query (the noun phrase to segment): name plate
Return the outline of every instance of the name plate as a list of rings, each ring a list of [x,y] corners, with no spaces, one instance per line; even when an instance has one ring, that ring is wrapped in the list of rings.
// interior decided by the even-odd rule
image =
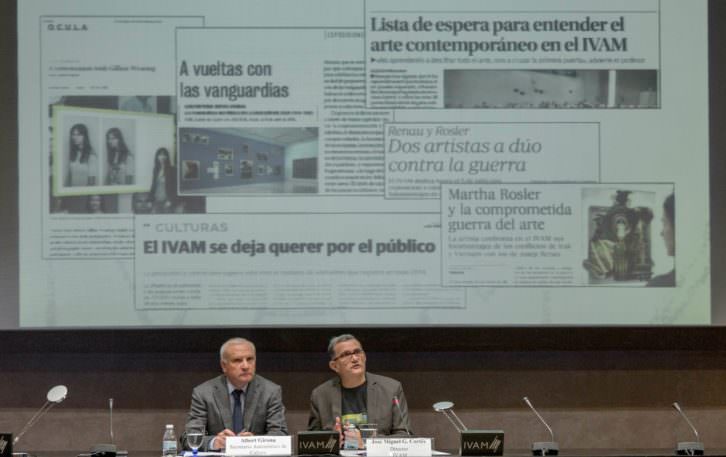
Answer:
[[[311,454],[315,455],[322,454],[339,454],[339,433],[336,431],[302,431],[297,434],[297,455]]]
[[[0,433],[0,457],[12,457],[12,447],[13,437],[11,433]]]
[[[226,445],[225,454],[233,456],[288,456],[292,455],[291,436],[247,436],[245,437],[226,437]]]
[[[367,455],[373,457],[430,457],[432,454],[432,449],[431,438],[413,438],[409,437],[403,438],[369,438],[365,439],[366,451]]]
[[[504,432],[501,430],[469,430],[461,433],[461,439],[460,456],[499,456],[503,455],[503,448]]]

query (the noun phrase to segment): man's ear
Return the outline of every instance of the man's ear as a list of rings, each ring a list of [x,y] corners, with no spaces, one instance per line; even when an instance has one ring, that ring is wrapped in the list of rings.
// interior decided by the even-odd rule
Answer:
[[[337,373],[338,373],[338,370],[337,361],[331,360],[329,362],[329,366],[331,370]]]

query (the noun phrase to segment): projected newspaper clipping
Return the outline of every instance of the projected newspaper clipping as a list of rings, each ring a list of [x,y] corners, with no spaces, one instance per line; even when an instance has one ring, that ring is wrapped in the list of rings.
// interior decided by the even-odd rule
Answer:
[[[232,326],[298,326],[677,325],[710,323],[706,1],[666,0],[415,1],[407,0],[146,1],[136,2],[38,0],[19,3],[20,326],[24,328]]]

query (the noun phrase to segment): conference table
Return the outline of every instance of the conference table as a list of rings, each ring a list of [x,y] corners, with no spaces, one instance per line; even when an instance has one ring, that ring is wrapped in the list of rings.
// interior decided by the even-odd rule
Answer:
[[[570,450],[560,450],[558,457],[672,457],[676,455],[674,449],[574,449]],[[69,450],[50,450],[46,451],[18,452],[13,453],[13,457],[76,457],[80,455],[90,455],[88,450],[73,451]],[[161,450],[133,450],[128,452],[128,457],[161,457]],[[532,457],[531,451],[526,449],[516,449],[514,450],[505,450],[503,457]],[[704,455],[711,457],[726,457],[726,449],[706,449]],[[460,455],[458,450],[442,450],[447,454],[437,454],[440,455],[449,455],[453,457],[457,457]],[[361,456],[365,456],[365,453],[360,453]],[[299,454],[293,454],[294,457]]]

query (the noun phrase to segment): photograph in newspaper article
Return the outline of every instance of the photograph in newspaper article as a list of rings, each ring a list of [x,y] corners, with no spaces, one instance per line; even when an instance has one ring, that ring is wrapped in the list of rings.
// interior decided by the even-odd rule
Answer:
[[[170,97],[141,96],[133,97],[103,96],[62,96],[50,104],[52,139],[50,161],[52,165],[50,214],[75,213],[115,214],[144,213],[196,213],[204,211],[204,198],[182,198],[177,195],[177,176],[175,148],[174,122]],[[140,106],[138,100],[146,101],[147,111],[135,112],[129,110]],[[127,110],[118,109],[119,105]]]
[[[209,195],[226,194],[236,196],[259,193],[280,194],[288,193],[315,194],[318,190],[318,127],[265,127],[244,129],[240,128],[181,128],[179,135],[180,139],[179,152],[182,169],[180,192],[186,195],[200,194]]]

